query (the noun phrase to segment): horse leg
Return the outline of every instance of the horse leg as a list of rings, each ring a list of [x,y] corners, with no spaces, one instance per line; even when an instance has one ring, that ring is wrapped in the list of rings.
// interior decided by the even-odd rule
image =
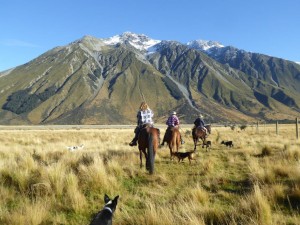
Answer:
[[[177,136],[176,147],[177,153],[179,150],[179,149],[181,142],[181,137],[180,134],[178,138]]]
[[[196,147],[198,139],[194,139],[194,151],[196,151]]]
[[[140,150],[140,167],[141,169],[143,165],[142,164],[142,150]]]
[[[170,152],[170,160],[174,159],[173,158],[173,155],[172,146],[170,142],[169,146]]]

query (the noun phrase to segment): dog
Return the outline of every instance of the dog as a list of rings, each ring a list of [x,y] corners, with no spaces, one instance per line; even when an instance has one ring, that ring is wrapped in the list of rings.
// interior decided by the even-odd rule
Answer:
[[[78,146],[67,146],[67,149],[72,152],[78,150],[85,148],[84,147],[84,145],[82,144]]]
[[[113,200],[111,199],[105,194],[104,196],[104,200],[105,204],[103,209],[97,213],[90,224],[91,225],[112,225],[112,220],[113,214],[116,208],[118,201],[119,195],[114,198]]]
[[[207,142],[203,143],[202,147],[203,149],[205,145],[206,147],[206,151],[208,151],[208,148],[211,148],[211,144],[212,146],[211,141],[205,141]]]
[[[220,143],[226,145],[226,146],[231,148],[231,147],[235,146],[233,145],[233,141],[223,141]]]
[[[195,151],[191,151],[189,152],[178,152],[172,153],[173,157],[177,157],[178,158],[178,162],[182,161],[186,158],[188,158],[191,165],[191,160],[195,160],[196,162],[195,155]]]

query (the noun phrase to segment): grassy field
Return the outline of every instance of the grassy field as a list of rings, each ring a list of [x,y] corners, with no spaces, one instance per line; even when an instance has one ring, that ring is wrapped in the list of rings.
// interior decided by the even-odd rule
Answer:
[[[114,215],[114,224],[180,225],[223,224],[300,224],[300,141],[295,139],[295,125],[280,125],[279,135],[275,135],[275,126],[260,127],[259,133],[254,127],[248,127],[242,131],[238,128],[232,130],[228,127],[214,127],[209,138],[212,142],[211,151],[207,152],[201,148],[198,149],[197,160],[190,165],[186,158],[183,163],[170,161],[167,147],[159,149],[155,163],[155,174],[150,177],[144,168],[139,169],[139,155],[137,147],[127,146],[133,135],[133,131],[129,129],[103,129],[29,130],[0,130],[0,225],[73,224],[89,224],[94,213],[102,209],[104,192],[113,197],[120,194],[119,204]],[[183,128],[185,142],[180,151],[189,151],[193,149],[190,129]],[[219,143],[223,140],[233,140],[235,148],[229,149]],[[66,147],[83,144],[85,148],[76,152],[69,152]]]

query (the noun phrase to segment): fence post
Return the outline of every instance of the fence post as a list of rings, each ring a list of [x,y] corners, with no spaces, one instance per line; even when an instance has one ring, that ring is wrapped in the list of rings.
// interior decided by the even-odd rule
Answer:
[[[259,130],[259,122],[257,121],[256,131],[258,134]]]
[[[276,135],[278,135],[278,121],[276,121]]]
[[[299,139],[299,135],[298,122],[298,118],[296,118],[296,138]]]

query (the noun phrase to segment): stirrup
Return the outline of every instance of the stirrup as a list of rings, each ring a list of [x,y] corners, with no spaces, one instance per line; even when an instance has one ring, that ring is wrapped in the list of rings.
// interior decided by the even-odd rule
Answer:
[[[181,144],[184,144],[186,142],[183,140],[181,140]]]

